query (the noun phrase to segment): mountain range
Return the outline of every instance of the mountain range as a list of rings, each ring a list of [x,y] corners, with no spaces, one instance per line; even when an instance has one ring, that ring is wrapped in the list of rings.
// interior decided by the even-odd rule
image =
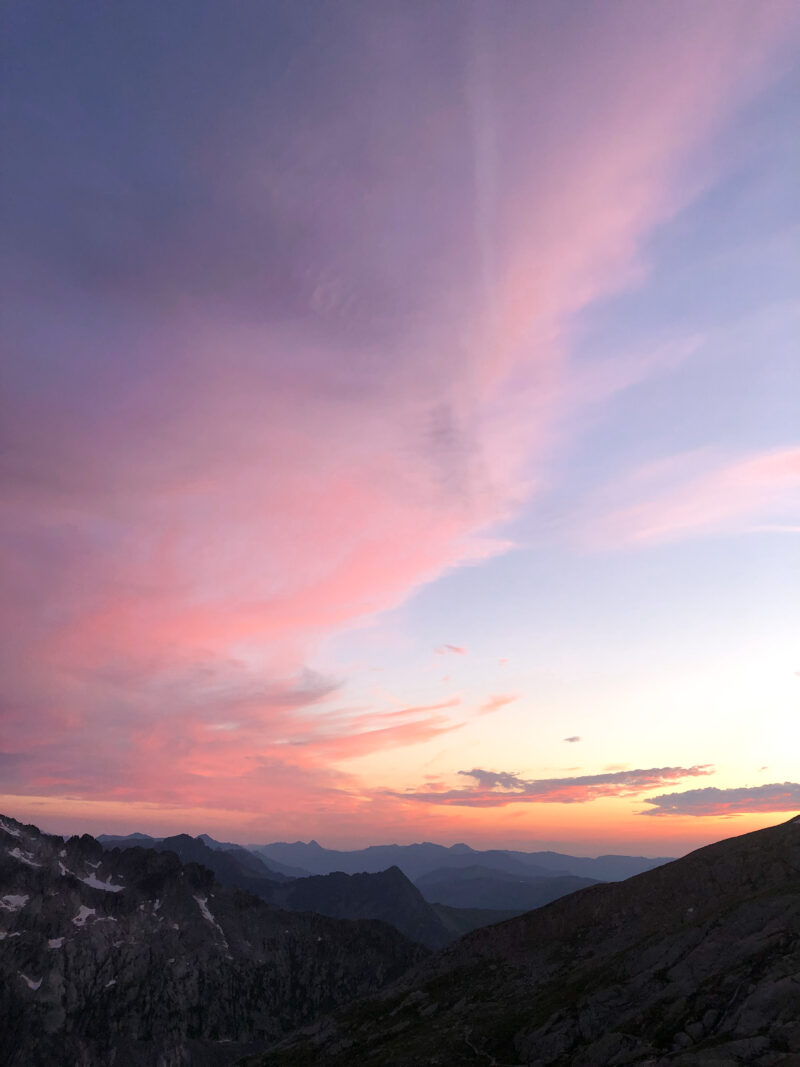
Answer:
[[[447,847],[429,842],[406,845],[376,845],[357,850],[345,851],[326,849],[313,840],[309,842],[279,842],[262,845],[250,844],[248,848],[278,870],[277,864],[288,865],[312,874],[325,874],[337,871],[348,873],[377,872],[396,865],[413,881],[437,869],[468,867],[478,865],[504,872],[548,877],[570,875],[602,881],[621,880],[668,862],[670,858],[650,858],[619,855],[603,855],[596,857],[577,857],[550,851],[528,852],[509,850],[476,850],[462,843]]]
[[[88,835],[65,840],[0,816],[0,1062],[9,1067],[233,1067],[371,1067],[471,1067],[600,1067],[630,1064],[652,1067],[797,1067],[800,1062],[800,819],[715,844],[622,881],[593,884],[519,916],[474,930],[434,954],[385,921],[331,918],[317,913],[318,907],[363,912],[407,900],[409,922],[420,900],[442,919],[458,910],[425,901],[401,870],[263,880],[275,897],[270,902],[236,885],[225,886],[196,856],[214,861],[224,877],[262,880],[261,869],[245,851],[187,836],[110,849]],[[486,877],[482,862],[418,876],[433,891]],[[507,885],[526,884],[515,872],[507,872]]]
[[[545,868],[520,866],[523,875],[493,868],[481,868],[483,878],[472,877],[475,867],[444,868],[438,881],[436,870],[420,877],[416,887],[398,866],[372,872],[346,873],[341,871],[293,878],[267,865],[270,861],[286,870],[297,869],[262,858],[241,846],[220,843],[205,835],[194,838],[181,834],[161,839],[136,834],[125,838],[102,835],[99,839],[105,847],[143,847],[173,852],[184,862],[200,863],[213,872],[221,884],[245,889],[275,906],[294,911],[310,911],[340,919],[372,918],[388,922],[405,935],[431,949],[439,949],[468,931],[511,917],[589,884],[595,881],[570,875],[550,875]],[[385,846],[381,851],[389,858],[400,846]],[[427,846],[406,846],[407,854]]]

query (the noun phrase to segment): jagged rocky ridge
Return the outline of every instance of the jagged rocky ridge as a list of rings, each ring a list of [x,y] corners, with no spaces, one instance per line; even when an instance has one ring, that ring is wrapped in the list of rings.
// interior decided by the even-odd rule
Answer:
[[[140,848],[106,851],[89,835],[66,841],[2,816],[0,828],[0,1062],[9,1067],[216,1067],[233,1061],[336,1006],[378,990],[424,956],[426,951],[386,924],[374,921],[342,922],[316,915],[283,912],[240,890],[221,887],[209,870],[192,863],[184,864],[172,853]]]
[[[800,1062],[800,816],[782,825],[724,841],[624,882],[592,886],[521,917],[473,933],[417,967],[377,997],[354,1004],[264,1056],[245,1061],[254,1067],[348,1067],[352,1064],[398,1067],[493,1065],[500,1067],[589,1067],[638,1064],[654,1067],[796,1067]]]

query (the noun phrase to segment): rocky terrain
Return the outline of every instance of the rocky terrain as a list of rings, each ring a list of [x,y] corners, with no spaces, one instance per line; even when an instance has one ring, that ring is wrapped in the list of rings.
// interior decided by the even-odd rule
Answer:
[[[239,889],[221,887],[210,871],[193,863],[183,864],[174,853],[134,847],[108,851],[88,835],[66,841],[2,816],[0,828],[0,1062],[8,1067],[214,1067],[232,1062],[324,1012],[375,991],[427,954],[387,924],[372,921],[342,922],[317,915],[283,912]]]
[[[799,817],[779,826],[723,841],[623,882],[595,885],[516,919],[474,932],[425,962],[376,997],[353,1004],[263,1056],[245,1060],[250,1067],[346,1067],[352,1064],[397,1067],[492,1065],[496,1067],[590,1067],[637,1064],[659,1067],[796,1067],[800,1062],[800,821]]]

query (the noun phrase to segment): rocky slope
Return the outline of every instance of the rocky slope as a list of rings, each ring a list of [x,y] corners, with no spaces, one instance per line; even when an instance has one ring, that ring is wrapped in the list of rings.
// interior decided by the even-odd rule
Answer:
[[[260,1067],[343,1067],[355,1063],[385,1067],[493,1065],[497,1067],[591,1067],[638,1064],[654,1067],[796,1067],[800,1062],[800,816],[782,825],[717,843],[676,861],[620,883],[594,885],[521,917],[471,934],[415,969],[378,997],[355,1004],[263,1057],[246,1061]]]
[[[342,922],[315,915],[281,912],[242,890],[222,888],[209,870],[192,863],[182,864],[173,853],[140,848],[106,851],[91,836],[61,840],[2,816],[0,832],[0,1062],[8,1067],[214,1067],[233,1061],[323,1012],[380,988],[423,957],[426,951],[379,921]]]

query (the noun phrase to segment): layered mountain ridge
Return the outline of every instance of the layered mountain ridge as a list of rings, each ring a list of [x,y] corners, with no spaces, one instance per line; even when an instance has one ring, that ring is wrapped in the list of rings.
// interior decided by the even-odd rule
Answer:
[[[198,863],[211,870],[222,885],[245,889],[274,906],[292,911],[309,911],[339,919],[375,919],[389,923],[406,936],[434,950],[442,948],[464,933],[522,912],[526,908],[452,907],[428,902],[422,894],[396,866],[381,872],[348,875],[338,871],[327,875],[292,878],[266,868],[258,857],[244,849],[213,848],[206,842],[212,839],[181,834],[162,839],[145,839],[145,846],[157,851],[172,852],[184,862]],[[121,839],[127,847],[141,847],[142,838],[138,835],[135,839]],[[556,896],[570,891],[556,879],[559,884]]]
[[[262,845],[248,844],[248,849],[263,858],[268,865],[291,865],[311,874],[377,872],[397,865],[413,882],[437,869],[470,867],[476,864],[525,877],[536,876],[548,877],[571,875],[601,881],[621,880],[668,862],[668,857],[647,858],[622,855],[603,855],[595,857],[578,857],[550,851],[528,852],[500,849],[476,850],[463,842],[449,847],[430,842],[402,845],[375,845],[356,850],[344,851],[324,848],[313,840],[309,842],[278,842]]]

